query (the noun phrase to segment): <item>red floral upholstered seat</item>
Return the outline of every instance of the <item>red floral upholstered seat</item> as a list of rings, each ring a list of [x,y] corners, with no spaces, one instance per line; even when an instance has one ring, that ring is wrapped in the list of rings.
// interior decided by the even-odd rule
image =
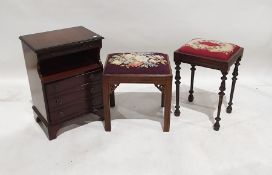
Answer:
[[[207,40],[198,38],[190,41],[181,47],[178,51],[189,54],[199,56],[210,57],[215,59],[224,60],[228,60],[235,52],[239,50],[240,47],[236,45],[230,43],[226,43],[212,40]]]
[[[109,55],[106,64],[104,72],[104,74],[168,74],[170,73],[168,57],[167,55],[162,53],[146,52],[137,52],[133,53],[114,53]]]
[[[227,109],[226,109],[229,114],[232,110],[232,102],[235,85],[237,79],[238,73],[238,67],[242,58],[244,49],[237,45],[229,43],[222,42],[197,38],[193,39],[184,45],[174,52],[174,58],[176,73],[175,79],[176,89],[176,103],[174,115],[178,116],[180,115],[179,94],[181,76],[180,75],[180,63],[186,63],[191,65],[191,80],[188,101],[193,103],[194,97],[193,95],[194,91],[193,87],[194,85],[194,78],[195,74],[196,66],[199,66],[208,68],[218,70],[222,73],[221,82],[219,89],[219,100],[218,105],[217,116],[215,117],[214,130],[218,131],[220,127],[220,115],[223,98],[225,94],[225,82],[230,68],[233,64],[235,65],[234,70],[232,74],[232,84],[230,98]]]

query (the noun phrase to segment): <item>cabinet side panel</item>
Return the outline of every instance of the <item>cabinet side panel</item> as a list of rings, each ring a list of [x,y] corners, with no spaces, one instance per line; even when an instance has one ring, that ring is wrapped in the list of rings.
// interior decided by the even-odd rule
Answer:
[[[37,60],[37,56],[27,45],[22,42],[23,51],[24,53],[25,63],[27,71],[30,88],[31,92],[32,100],[33,105],[37,108],[42,115],[46,121],[48,121],[47,116],[45,100],[43,90],[43,86],[40,79],[37,66],[38,64]]]

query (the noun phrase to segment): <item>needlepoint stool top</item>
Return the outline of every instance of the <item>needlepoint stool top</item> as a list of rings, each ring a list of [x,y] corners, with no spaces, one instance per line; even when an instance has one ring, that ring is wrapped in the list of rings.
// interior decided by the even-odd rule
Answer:
[[[195,38],[197,39],[193,39],[184,45],[180,48],[177,50],[183,53],[187,53],[193,55],[199,56],[210,57],[215,59],[224,60],[228,60],[232,55],[238,51],[240,47],[239,46],[234,44],[221,42],[212,40],[208,40],[199,38]]]
[[[104,74],[170,74],[170,68],[168,56],[167,54],[152,52],[133,52],[131,53],[117,53],[109,54],[106,63],[105,67]]]

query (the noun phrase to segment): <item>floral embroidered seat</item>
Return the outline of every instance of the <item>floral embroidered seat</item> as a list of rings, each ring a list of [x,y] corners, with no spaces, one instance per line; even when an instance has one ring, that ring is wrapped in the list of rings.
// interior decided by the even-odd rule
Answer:
[[[169,66],[168,57],[167,55],[162,53],[146,52],[135,52],[133,53],[114,53],[109,55],[106,64],[104,72],[106,74],[169,74],[170,72]]]
[[[109,54],[105,63],[103,75],[103,103],[105,130],[107,131],[111,131],[111,126],[110,107],[115,107],[115,89],[120,85],[118,84],[127,83],[154,84],[157,89],[161,92],[161,107],[164,107],[164,114],[163,131],[168,132],[170,128],[170,114],[171,108],[172,86],[172,73],[167,54],[152,52],[133,52],[131,53],[117,53]]]
[[[226,43],[212,40],[201,39],[197,38],[198,39],[193,39],[184,45],[179,49],[177,49],[181,52],[199,56],[210,57],[215,59],[224,60],[228,60],[234,53],[238,51],[240,47],[236,45],[230,43]]]

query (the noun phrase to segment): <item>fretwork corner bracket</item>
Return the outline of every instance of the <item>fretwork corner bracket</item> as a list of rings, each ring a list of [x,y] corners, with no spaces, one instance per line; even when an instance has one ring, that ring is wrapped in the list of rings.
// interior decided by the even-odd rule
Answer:
[[[111,93],[115,91],[115,89],[119,86],[119,82],[118,84],[114,84],[110,85],[110,91]]]
[[[164,87],[165,89],[164,85],[158,84],[154,84],[156,88],[162,92],[164,92]]]

